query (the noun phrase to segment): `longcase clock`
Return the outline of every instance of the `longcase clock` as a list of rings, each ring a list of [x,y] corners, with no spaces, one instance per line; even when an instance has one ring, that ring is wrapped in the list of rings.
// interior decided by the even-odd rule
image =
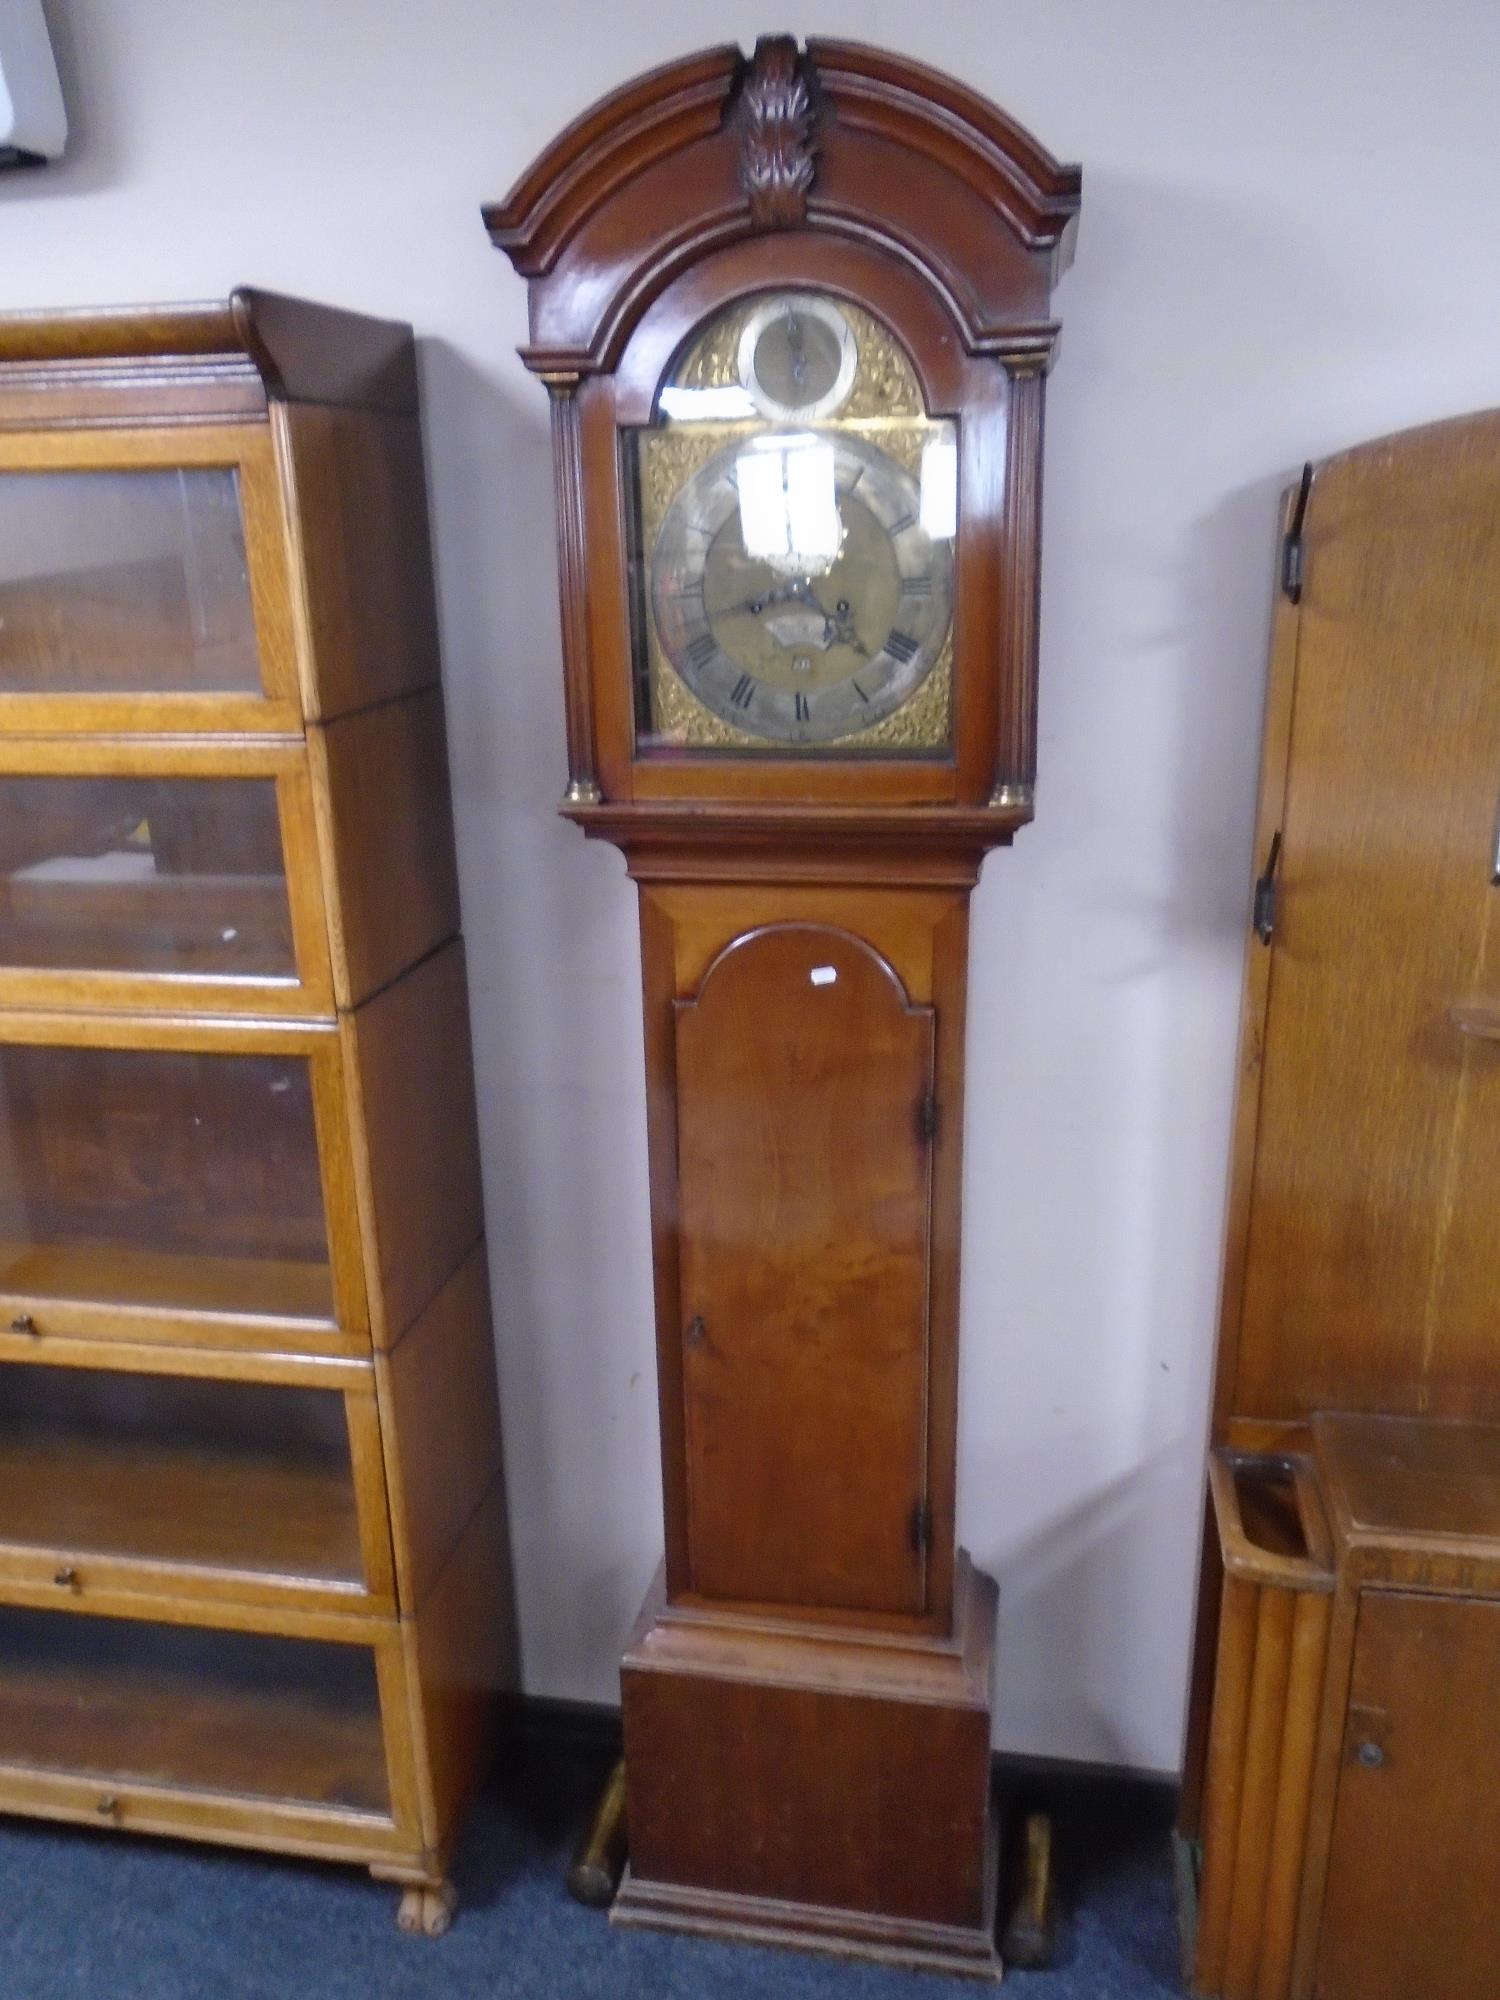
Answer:
[[[968,899],[985,854],[1032,816],[1042,391],[1057,332],[1048,308],[1079,204],[1079,176],[964,86],[917,65],[854,44],[774,38],[694,55],[631,83],[566,129],[485,222],[531,286],[530,364],[552,392],[570,776],[564,812],[623,851],[640,893],[666,1554],[622,1663],[630,1860],[615,1919],[795,1943],[992,1975],[996,1859],[988,1783],[996,1588],[954,1545],[960,1170]]]

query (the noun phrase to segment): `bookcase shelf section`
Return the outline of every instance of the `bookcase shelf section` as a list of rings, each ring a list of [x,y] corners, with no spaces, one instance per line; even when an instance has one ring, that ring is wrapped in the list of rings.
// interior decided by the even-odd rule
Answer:
[[[120,1618],[103,1619],[8,1605],[0,1608],[0,1766],[78,1775],[110,1787],[128,1783],[286,1800],[390,1816],[376,1664],[369,1646]]]
[[[446,1870],[462,1812],[489,1760],[495,1696],[512,1673],[504,1499],[467,1005],[413,342],[409,329],[255,292],[223,305],[0,317],[0,1810],[344,1859],[403,1886],[402,1926],[442,1930],[453,1910]]]
[[[0,578],[0,690],[9,693],[259,693],[262,687],[237,476],[231,467],[159,467],[111,471],[34,469],[0,472],[0,540],[8,552]]]
[[[42,1365],[0,1370],[0,1578],[50,1576],[59,1588],[86,1598],[95,1586],[179,1591],[190,1584],[216,1596],[262,1599],[276,1594],[313,1603],[358,1605],[391,1593],[380,1506],[368,1530],[377,1562],[367,1566],[358,1501],[359,1480],[381,1480],[372,1382],[347,1393],[297,1382],[256,1382]]]
[[[6,1143],[0,1159],[0,1290],[47,1298],[116,1299],[135,1306],[256,1312],[294,1318],[330,1318],[334,1304],[309,1061],[299,1054],[14,1045],[0,1047],[0,1118]]]

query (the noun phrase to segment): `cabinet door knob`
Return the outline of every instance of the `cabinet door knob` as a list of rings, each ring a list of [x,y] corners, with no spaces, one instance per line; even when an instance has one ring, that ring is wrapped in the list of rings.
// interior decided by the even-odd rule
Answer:
[[[97,1800],[96,1811],[101,1817],[112,1817],[117,1814],[119,1807],[118,1798],[114,1795],[103,1795]]]
[[[34,1317],[29,1313],[23,1312],[15,1315],[11,1322],[11,1331],[20,1334],[35,1335],[38,1331]]]
[[[695,1315],[689,1323],[685,1331],[684,1339],[687,1346],[693,1348],[700,1346],[704,1338],[705,1332],[705,1324],[702,1315]]]
[[[76,1568],[70,1565],[61,1566],[54,1574],[54,1583],[61,1588],[73,1589],[78,1587],[78,1574]]]
[[[1356,1753],[1358,1762],[1367,1769],[1379,1769],[1384,1765],[1385,1754],[1379,1743],[1366,1739],[1359,1744]]]

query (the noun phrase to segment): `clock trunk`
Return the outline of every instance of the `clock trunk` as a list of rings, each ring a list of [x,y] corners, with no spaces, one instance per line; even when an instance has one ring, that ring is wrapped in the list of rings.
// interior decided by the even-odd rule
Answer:
[[[728,1601],[916,1614],[926,1610],[928,1296],[934,1025],[931,1007],[912,1007],[892,967],[860,939],[823,925],[775,924],[735,938],[714,962],[695,997],[675,1002],[687,1557],[692,1591]]]

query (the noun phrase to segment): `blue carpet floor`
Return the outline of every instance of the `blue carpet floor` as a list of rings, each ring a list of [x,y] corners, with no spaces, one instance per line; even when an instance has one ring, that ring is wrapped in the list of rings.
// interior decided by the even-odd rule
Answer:
[[[575,1763],[561,1778],[555,1769],[487,1796],[474,1815],[455,1872],[463,1901],[452,1932],[439,1942],[404,1937],[394,1929],[394,1893],[355,1872],[104,1833],[6,1821],[0,1831],[0,2000],[389,2000],[437,2000],[437,1996],[564,1996],[568,1999],[754,2000],[954,2000],[985,1990],[960,1981],[796,1954],[612,1929],[603,1915],[573,1905],[562,1886],[566,1859],[600,1775]],[[1043,1799],[1054,1813],[1064,1909],[1056,1965],[1046,1972],[1010,1974],[1004,1990],[1015,2000],[1162,2000],[1179,1994],[1168,1846],[1169,1801],[1159,1788],[1072,1780]]]

